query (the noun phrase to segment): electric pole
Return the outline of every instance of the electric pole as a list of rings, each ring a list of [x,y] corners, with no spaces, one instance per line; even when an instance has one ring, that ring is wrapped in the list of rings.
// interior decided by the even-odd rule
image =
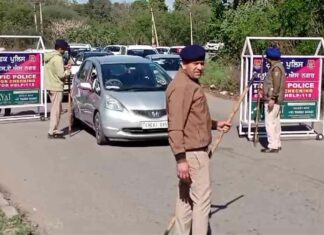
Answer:
[[[155,38],[155,43],[157,47],[159,46],[159,42],[157,32],[156,26],[155,22],[154,15],[152,7],[149,9],[151,10],[152,22],[152,35],[153,35],[153,32],[154,30],[154,36],[153,36],[152,37],[152,45],[153,43],[153,37],[156,37]]]
[[[191,45],[193,45],[193,30],[192,21],[192,17],[191,8],[189,13],[190,19],[190,35]]]
[[[42,3],[46,2],[44,1],[46,0],[34,0],[32,1],[34,5],[34,18],[35,28],[36,32],[38,32],[38,28],[37,11],[37,3],[39,7],[39,12],[40,28],[39,26],[41,35],[43,35],[43,24],[42,7]]]
[[[38,30],[37,21],[36,8],[36,4],[34,1],[34,17],[35,29],[36,33]]]
[[[42,2],[44,2],[44,0],[40,0],[39,2],[40,16],[40,26],[41,34],[43,37],[43,24],[42,9]]]

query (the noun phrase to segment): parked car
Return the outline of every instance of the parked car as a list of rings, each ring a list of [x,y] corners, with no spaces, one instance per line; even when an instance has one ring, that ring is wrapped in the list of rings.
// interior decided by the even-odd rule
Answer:
[[[155,50],[157,50],[159,54],[169,54],[170,47],[160,46],[155,48],[157,49]]]
[[[105,47],[104,50],[105,51],[110,51],[115,55],[125,55],[127,50],[127,47],[123,45],[109,45]]]
[[[165,71],[158,65],[146,59],[136,56],[118,56],[95,57],[87,58],[83,63],[73,80],[72,91],[73,106],[72,110],[73,116],[73,120],[79,120],[95,130],[96,140],[99,145],[104,144],[109,140],[134,140],[167,139],[167,119],[166,110],[165,91],[171,79]]]
[[[79,52],[90,51],[91,51],[92,48],[90,44],[78,43],[71,43],[69,44],[70,48],[70,56],[73,58],[75,58]]]
[[[181,61],[181,59],[179,55],[171,54],[158,54],[154,55],[150,55],[146,56],[146,58],[160,65],[168,74],[172,79],[174,78],[176,74],[179,69]]]
[[[80,66],[85,59],[91,57],[95,57],[95,56],[99,57],[106,56],[114,55],[113,53],[109,51],[101,52],[89,51],[85,51],[87,52],[79,52],[75,58],[74,61],[74,63],[71,68],[71,74],[74,75],[76,74],[80,67]]]
[[[155,54],[159,54],[157,50],[151,46],[143,45],[131,45],[127,47],[127,53],[125,54],[129,55],[140,56],[144,58],[148,55]]]
[[[169,53],[172,54],[180,54],[181,50],[186,46],[173,46],[171,47],[170,48]]]

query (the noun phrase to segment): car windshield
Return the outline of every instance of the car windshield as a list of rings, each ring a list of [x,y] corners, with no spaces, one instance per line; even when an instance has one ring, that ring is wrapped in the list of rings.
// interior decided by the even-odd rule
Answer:
[[[120,63],[116,64],[105,64],[101,65],[103,83],[106,90],[125,91],[147,91],[166,90],[167,86],[171,81],[171,79],[167,73],[158,65],[154,63]]]
[[[72,57],[76,57],[78,53],[79,54],[80,52],[84,52],[91,51],[90,49],[80,48],[71,48],[71,51],[70,52]]]
[[[166,48],[157,48],[157,51],[161,54],[167,53],[168,51],[168,49]]]
[[[109,46],[105,48],[109,50],[112,52],[119,52],[121,48],[118,46]]]
[[[171,48],[170,50],[170,54],[180,54],[180,53],[182,49],[183,48],[178,47],[176,48]]]
[[[148,55],[157,54],[155,50],[149,49],[131,49],[127,51],[128,56],[129,55],[133,55],[137,56],[146,57]]]
[[[180,66],[180,58],[154,58],[153,61],[154,62],[158,64],[166,70],[169,71],[178,71],[178,70]]]

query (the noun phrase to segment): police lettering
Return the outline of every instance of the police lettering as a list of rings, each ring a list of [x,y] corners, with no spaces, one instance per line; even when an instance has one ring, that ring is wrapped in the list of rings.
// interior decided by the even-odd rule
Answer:
[[[13,79],[31,79],[36,78],[36,75],[35,74],[31,74],[21,75],[17,74],[19,75],[13,75]]]
[[[313,83],[288,83],[287,87],[290,88],[314,88],[315,86],[315,84]]]

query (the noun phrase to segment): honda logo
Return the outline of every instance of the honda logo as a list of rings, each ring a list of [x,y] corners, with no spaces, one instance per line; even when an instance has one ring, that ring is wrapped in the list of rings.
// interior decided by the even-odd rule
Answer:
[[[151,111],[151,114],[153,118],[159,118],[160,116],[160,112],[158,111]]]

